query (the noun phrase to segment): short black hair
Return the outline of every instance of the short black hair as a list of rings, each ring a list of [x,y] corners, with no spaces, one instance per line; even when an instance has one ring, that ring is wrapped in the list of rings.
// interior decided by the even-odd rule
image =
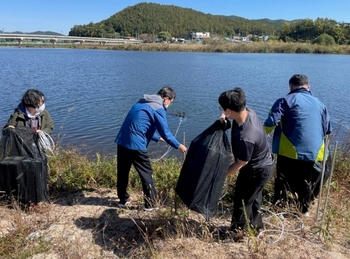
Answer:
[[[246,107],[246,97],[244,92],[242,88],[237,87],[232,90],[229,90],[224,92],[219,96],[218,101],[221,107],[225,110],[229,108],[231,110],[236,112],[240,112],[244,110]]]
[[[289,85],[296,87],[302,86],[304,85],[308,85],[309,83],[308,77],[305,75],[300,74],[296,74],[292,76],[289,81]]]
[[[175,99],[176,95],[174,90],[169,86],[165,86],[159,90],[157,94],[161,96],[162,98],[167,97],[172,100]]]
[[[40,91],[36,89],[28,89],[24,94],[22,98],[21,103],[26,107],[38,108],[40,103],[43,99],[44,98],[44,94]]]

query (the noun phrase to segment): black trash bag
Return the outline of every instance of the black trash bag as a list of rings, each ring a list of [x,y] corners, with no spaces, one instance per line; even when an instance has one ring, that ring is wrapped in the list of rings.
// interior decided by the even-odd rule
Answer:
[[[29,127],[17,127],[15,128],[7,128],[2,131],[3,135],[1,139],[0,146],[0,161],[7,157],[16,156],[22,156],[28,158],[36,158],[41,159],[46,156],[40,149],[38,144],[39,136],[36,131]]]
[[[225,132],[230,126],[230,122],[226,119],[224,123],[218,120],[194,139],[191,143],[179,176],[175,191],[188,208],[204,215],[207,221],[217,213],[217,206],[222,192],[224,183],[229,166],[233,157],[229,141]]]
[[[38,203],[42,201],[49,201],[49,196],[47,192],[48,169],[47,164],[47,159],[44,151],[39,148],[39,136],[34,130],[28,127],[18,127],[13,129],[8,128],[3,131],[3,135],[0,142],[0,190],[4,192],[8,196],[14,196],[19,201],[25,204],[32,203]]]

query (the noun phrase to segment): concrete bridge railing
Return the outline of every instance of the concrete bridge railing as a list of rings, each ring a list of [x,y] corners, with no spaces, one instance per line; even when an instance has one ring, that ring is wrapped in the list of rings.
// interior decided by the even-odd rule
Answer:
[[[77,42],[81,44],[87,43],[97,43],[105,45],[111,43],[111,44],[122,43],[142,43],[142,40],[128,39],[101,38],[89,37],[66,36],[54,35],[45,35],[23,34],[12,34],[0,33],[0,40],[4,39],[17,41],[20,45],[21,44],[25,41],[33,40],[42,41],[48,41],[52,43],[53,44],[55,44],[59,42],[68,42],[75,43]]]

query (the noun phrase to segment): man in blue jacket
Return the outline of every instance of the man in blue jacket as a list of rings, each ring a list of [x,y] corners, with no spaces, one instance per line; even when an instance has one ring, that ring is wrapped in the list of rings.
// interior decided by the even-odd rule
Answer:
[[[149,95],[145,94],[137,103],[133,105],[125,119],[115,140],[118,145],[117,150],[117,194],[120,200],[118,206],[124,208],[130,203],[130,196],[127,192],[127,187],[131,165],[133,165],[138,173],[141,179],[144,195],[144,210],[150,211],[156,208],[156,190],[152,174],[153,173],[149,158],[147,154],[147,147],[150,141],[162,141],[184,153],[188,150],[184,145],[179,143],[169,130],[166,117],[166,109],[175,100],[175,92],[171,87],[165,86],[155,95]]]
[[[272,152],[277,155],[277,175],[275,180],[274,193],[274,199],[275,203],[279,203],[283,206],[287,201],[287,191],[290,191],[297,196],[301,211],[307,217],[310,203],[313,198],[313,189],[317,182],[315,174],[319,173],[314,168],[315,162],[319,161],[323,161],[325,141],[324,140],[326,135],[331,133],[330,119],[327,108],[324,104],[311,94],[308,76],[297,74],[291,77],[289,81],[290,92],[286,96],[279,99],[274,103],[264,125],[266,133],[270,133],[274,129],[272,148]]]

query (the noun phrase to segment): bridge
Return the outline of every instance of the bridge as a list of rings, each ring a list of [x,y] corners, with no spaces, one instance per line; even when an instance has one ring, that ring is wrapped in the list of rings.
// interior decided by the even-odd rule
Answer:
[[[46,43],[48,42],[54,44],[58,43],[87,44],[99,44],[106,45],[113,44],[134,43],[134,44],[143,42],[142,40],[130,39],[103,38],[89,37],[68,36],[60,35],[46,35],[24,34],[16,34],[0,33],[0,43],[6,41],[4,42],[13,41],[18,42],[18,44],[27,43]]]

